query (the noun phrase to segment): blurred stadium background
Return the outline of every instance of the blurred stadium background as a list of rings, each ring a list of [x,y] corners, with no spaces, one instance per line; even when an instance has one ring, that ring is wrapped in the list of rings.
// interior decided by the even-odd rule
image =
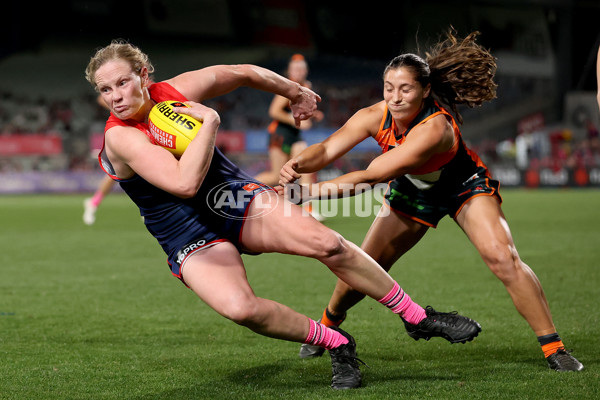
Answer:
[[[162,80],[184,71],[222,63],[254,63],[283,73],[288,57],[297,52],[305,54],[310,66],[309,78],[321,97],[325,120],[303,135],[309,144],[323,140],[360,108],[381,100],[381,75],[386,62],[398,54],[409,51],[423,54],[451,24],[462,37],[473,30],[481,30],[480,42],[498,58],[498,99],[477,109],[463,109],[465,141],[478,152],[504,186],[551,187],[600,187],[600,118],[596,96],[595,60],[600,40],[600,3],[596,0],[558,0],[372,1],[357,8],[346,1],[254,0],[146,0],[133,2],[112,0],[62,0],[42,3],[10,2],[3,5],[2,41],[0,45],[0,193],[92,192],[102,176],[95,158],[101,144],[106,112],[95,103],[96,95],[84,78],[84,70],[92,53],[115,38],[126,38],[147,52],[156,68],[155,80]],[[267,137],[269,94],[243,89],[208,103],[220,112],[223,122],[218,144],[232,159],[252,174],[267,168]],[[379,152],[376,143],[369,140],[320,174],[321,179],[366,165]]]

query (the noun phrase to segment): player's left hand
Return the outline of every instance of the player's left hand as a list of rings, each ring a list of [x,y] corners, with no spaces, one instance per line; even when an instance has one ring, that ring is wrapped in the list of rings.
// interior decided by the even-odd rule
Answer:
[[[177,113],[182,114],[188,115],[204,123],[208,123],[214,121],[218,124],[220,124],[220,117],[218,113],[213,109],[202,104],[192,101],[186,101],[186,104],[191,107],[173,107],[173,111]]]

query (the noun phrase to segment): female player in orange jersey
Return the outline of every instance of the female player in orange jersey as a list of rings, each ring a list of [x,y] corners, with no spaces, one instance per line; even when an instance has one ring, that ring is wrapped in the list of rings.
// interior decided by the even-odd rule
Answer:
[[[270,186],[275,186],[279,179],[279,172],[285,163],[305,149],[307,145],[302,136],[301,132],[311,128],[313,120],[317,122],[323,120],[323,113],[316,109],[312,118],[302,121],[300,126],[296,126],[289,104],[289,99],[279,95],[274,95],[269,108],[269,116],[273,119],[268,128],[269,134],[269,155],[270,169],[257,175],[256,179]],[[286,76],[291,80],[311,89],[312,83],[307,79],[309,70],[305,57],[301,54],[293,54],[288,63]],[[315,182],[315,174],[306,174],[300,178],[300,183],[306,184]],[[305,208],[320,222],[325,219],[308,203]]]
[[[218,65],[183,73],[161,82],[151,83],[152,65],[147,55],[138,48],[124,41],[115,41],[96,52],[86,68],[86,78],[101,95],[111,111],[105,129],[104,147],[99,156],[102,167],[123,189],[139,208],[147,228],[166,252],[171,272],[188,286],[208,305],[221,315],[262,335],[275,338],[321,346],[329,350],[332,364],[332,387],[340,390],[361,386],[361,376],[356,357],[356,347],[351,335],[336,328],[327,327],[281,304],[256,296],[249,284],[240,253],[278,252],[315,258],[324,264],[340,279],[378,301],[409,322],[412,334],[424,337],[439,336],[458,341],[469,341],[479,333],[481,327],[474,320],[451,313],[433,313],[417,305],[385,271],[359,248],[303,212],[299,206],[288,203],[271,188],[264,185],[243,172],[215,148],[215,139],[220,123],[220,115],[199,102],[231,92],[243,85],[289,98],[296,123],[311,117],[320,99],[316,93],[271,71],[252,65]],[[203,121],[202,127],[179,159],[155,143],[148,127],[148,115],[155,104],[167,100],[187,102],[192,108],[175,108],[176,112],[189,115]],[[214,202],[219,193],[238,201]]]
[[[270,135],[269,144],[269,157],[271,169],[263,172],[256,176],[257,179],[271,186],[277,185],[279,178],[279,172],[283,166],[289,159],[294,157],[304,150],[307,146],[301,135],[301,130],[309,129],[312,125],[312,119],[319,121],[323,118],[323,114],[319,110],[315,110],[315,115],[310,119],[305,120],[300,123],[300,126],[296,126],[289,104],[289,99],[283,96],[275,95],[269,107],[269,116],[273,119],[268,129]],[[291,80],[307,88],[311,88],[311,83],[307,80],[308,72],[308,65],[304,57],[300,54],[295,54],[289,60],[286,77]]]
[[[390,181],[385,198],[386,204],[393,212],[384,207],[374,221],[363,242],[362,248],[387,270],[420,240],[430,227],[435,227],[442,217],[449,214],[466,234],[490,269],[504,284],[518,311],[527,321],[537,336],[550,367],[559,371],[583,369],[582,365],[566,351],[553,323],[546,298],[536,275],[520,258],[500,206],[499,183],[492,179],[486,167],[477,156],[464,145],[459,128],[462,118],[457,109],[457,104],[478,105],[495,97],[496,86],[493,80],[496,68],[495,58],[476,43],[477,32],[472,33],[463,40],[457,39],[451,30],[444,41],[433,47],[426,61],[414,54],[404,54],[393,59],[383,72],[384,100],[360,110],[342,127],[323,142],[311,146],[298,156],[289,161],[280,172],[280,184],[285,185],[295,181],[301,174],[318,171],[369,137],[376,138],[384,153],[374,159],[367,169],[346,174],[332,180],[313,185],[307,199],[331,196],[332,186],[334,195],[344,195],[343,187],[366,183],[370,185]],[[364,297],[343,281],[339,280],[321,321],[330,326],[341,323],[349,309]],[[320,349],[303,345],[300,357],[319,356]]]

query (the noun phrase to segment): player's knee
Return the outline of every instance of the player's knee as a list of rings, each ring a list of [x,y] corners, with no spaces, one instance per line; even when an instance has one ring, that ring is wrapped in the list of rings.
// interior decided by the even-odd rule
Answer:
[[[256,302],[248,300],[249,301],[232,301],[223,309],[221,313],[223,316],[239,325],[246,326],[250,326],[255,324],[258,317],[258,313],[259,309]]]
[[[341,235],[334,231],[330,230],[327,233],[315,239],[315,248],[317,253],[316,258],[320,259],[329,258],[342,254],[348,248],[345,244],[345,239]]]
[[[492,248],[484,254],[482,255],[484,260],[490,269],[503,283],[507,284],[516,280],[521,272],[523,263],[521,261],[515,249],[514,249],[509,246],[492,246]]]

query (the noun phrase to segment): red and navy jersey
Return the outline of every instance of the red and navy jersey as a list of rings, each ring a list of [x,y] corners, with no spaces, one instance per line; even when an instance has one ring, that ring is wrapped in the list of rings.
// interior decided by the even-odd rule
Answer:
[[[477,154],[469,150],[462,139],[459,127],[452,115],[433,100],[428,100],[422,110],[411,122],[405,131],[400,132],[390,112],[386,106],[378,131],[375,138],[384,153],[402,144],[414,128],[439,115],[444,115],[452,125],[454,136],[454,144],[450,149],[442,153],[435,154],[422,165],[405,175],[417,188],[427,190],[440,183],[442,179],[458,180],[462,182],[479,167],[487,169]]]
[[[104,149],[99,156],[100,163],[105,172],[118,181],[121,187],[138,207],[148,230],[158,241],[168,255],[175,275],[180,276],[179,267],[175,266],[179,251],[191,243],[205,240],[217,241],[224,239],[238,245],[248,206],[256,195],[263,191],[272,189],[257,181],[234,164],[215,148],[209,169],[197,194],[191,199],[182,199],[154,186],[137,174],[128,179],[118,179]],[[169,84],[162,82],[149,86],[150,97],[157,103],[167,100],[187,101],[187,99]],[[129,121],[122,121],[111,115],[107,122],[105,131],[114,126],[131,126],[143,132],[154,142],[148,128],[148,124]]]
[[[165,82],[159,82],[151,85],[148,89],[151,99],[156,103],[168,100],[176,100],[184,102],[189,100],[172,86]],[[150,132],[147,122],[140,122],[129,120],[122,120],[114,116],[111,112],[105,126],[104,132],[106,133],[110,128],[117,126],[126,126],[135,128],[146,134],[153,144],[156,144],[154,137]],[[102,150],[99,154],[98,158],[101,166],[104,171],[116,181],[121,181],[115,174],[114,169],[110,163],[106,154],[104,144]]]

